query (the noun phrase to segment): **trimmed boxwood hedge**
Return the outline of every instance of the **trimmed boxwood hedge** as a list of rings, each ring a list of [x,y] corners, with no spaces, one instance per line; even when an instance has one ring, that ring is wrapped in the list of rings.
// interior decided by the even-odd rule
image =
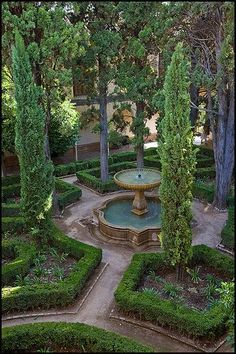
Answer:
[[[56,178],[55,177],[55,181],[56,191],[60,193],[60,194],[58,197],[58,201],[60,209],[64,209],[65,207],[66,206],[80,199],[82,193],[81,189],[77,186],[70,184],[60,179]]]
[[[29,269],[36,255],[36,249],[35,245],[23,242],[19,239],[14,239],[10,240],[2,240],[2,257],[16,257],[12,261],[2,266],[2,285],[9,285],[15,280],[17,275],[25,276]]]
[[[133,340],[110,331],[85,324],[61,322],[57,323],[53,322],[48,322],[44,323],[38,323],[19,325],[11,327],[6,327],[2,329],[2,349],[5,353],[13,351],[15,352],[20,350],[29,352],[39,350],[44,348],[48,348],[56,350],[62,348],[68,351],[73,350],[79,352],[145,352],[154,352],[153,348],[140,344]]]
[[[208,147],[204,145],[197,145],[199,146],[195,146],[199,149],[197,153],[197,156],[201,155],[209,157],[214,159],[214,153],[213,149]]]
[[[11,217],[4,217],[2,218],[2,222],[1,227],[2,225],[2,231],[4,232],[8,231],[10,232],[14,232],[18,233],[23,232],[24,228],[24,221],[23,217],[19,216],[13,216]]]
[[[84,244],[68,237],[54,225],[52,225],[53,238],[52,239],[51,244],[62,252],[66,252],[78,259],[78,261],[73,271],[64,280],[49,284],[36,284],[28,286],[14,287],[3,288],[2,295],[2,312],[23,311],[35,308],[48,308],[60,306],[64,306],[70,304],[81,291],[85,283],[89,277],[94,271],[101,261],[102,255],[102,250],[89,245]]]
[[[148,320],[163,326],[169,326],[176,329],[185,334],[195,337],[216,337],[224,331],[226,322],[228,318],[228,314],[224,307],[219,303],[205,311],[201,311],[189,308],[181,304],[177,304],[172,300],[163,299],[158,296],[137,291],[137,288],[145,272],[149,270],[155,270],[164,265],[165,261],[164,254],[160,253],[153,254],[147,253],[134,254],[130,265],[124,274],[122,279],[118,287],[115,292],[115,299],[118,305],[125,311],[131,311],[138,314],[144,319]],[[192,265],[199,264],[207,264],[220,271],[232,278],[234,274],[234,262],[230,257],[223,255],[218,251],[210,248],[204,245],[193,246],[193,252]]]
[[[99,168],[100,168],[100,159],[88,159],[86,160],[80,161],[69,163],[70,164],[56,165],[54,168],[54,172],[55,176],[63,176],[71,174],[75,174],[77,172],[81,172],[88,169]],[[125,152],[113,153],[113,154],[109,156],[108,161],[109,165],[116,163],[127,161],[135,161],[136,159],[136,152],[132,151],[123,151]],[[149,148],[145,150],[144,151],[144,156],[149,156],[158,154],[157,153],[157,148]]]
[[[20,190],[21,188],[19,183],[10,185],[2,186],[2,199],[4,202],[7,198],[16,197],[20,196]]]
[[[224,227],[222,230],[221,235],[222,239],[221,243],[225,246],[231,250],[234,250],[235,244],[235,208],[231,206],[231,207],[228,208],[228,218]]]
[[[7,186],[17,184],[21,183],[20,182],[20,176],[18,175],[12,175],[14,176],[10,176],[2,177],[2,186]]]
[[[106,182],[102,182],[100,178],[100,169],[98,168],[94,168],[96,169],[91,169],[76,173],[76,176],[79,182],[84,184],[96,190],[101,193],[104,193],[119,190],[120,188],[114,183],[113,179],[110,179],[110,180]],[[135,163],[133,162],[124,162],[122,163],[115,163],[109,166],[109,174],[113,175],[118,171],[135,167]]]
[[[2,203],[2,216],[5,217],[19,216],[21,211],[20,208],[20,204],[14,203],[10,204],[6,203]]]

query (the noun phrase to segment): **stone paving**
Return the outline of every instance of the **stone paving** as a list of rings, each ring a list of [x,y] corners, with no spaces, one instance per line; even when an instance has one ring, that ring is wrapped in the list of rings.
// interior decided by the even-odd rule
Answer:
[[[37,316],[34,312],[28,314],[28,317],[20,317],[12,319],[3,318],[2,326],[10,326],[18,324],[51,321],[80,322],[106,329],[131,337],[141,343],[153,346],[156,351],[163,352],[201,352],[200,351],[176,340],[155,332],[149,329],[145,329],[133,324],[122,322],[108,317],[114,304],[114,298],[113,294],[125,271],[129,264],[133,254],[135,252],[133,248],[111,244],[94,237],[89,231],[85,221],[88,219],[96,221],[96,217],[93,214],[93,209],[100,206],[104,201],[119,193],[113,193],[109,195],[100,195],[81,185],[82,193],[82,197],[78,202],[65,209],[63,218],[56,220],[57,225],[69,236],[85,243],[96,246],[101,247],[103,251],[103,257],[102,262],[108,264],[98,280],[77,312],[69,314],[65,312],[60,314],[56,310],[50,315]],[[220,240],[220,233],[227,218],[227,213],[218,213],[209,209],[208,206],[194,199],[193,206],[193,218],[197,221],[197,225],[193,229],[193,245],[204,243],[211,247],[216,247]],[[224,352],[231,352],[230,348],[225,344],[217,351]],[[64,178],[67,182],[72,183],[76,181],[76,176]],[[148,248],[147,252],[155,250]]]

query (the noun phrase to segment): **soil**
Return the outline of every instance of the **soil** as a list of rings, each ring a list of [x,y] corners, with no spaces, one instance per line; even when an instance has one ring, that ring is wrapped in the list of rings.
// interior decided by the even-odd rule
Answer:
[[[53,256],[49,253],[43,253],[46,257],[46,261],[42,262],[39,267],[43,269],[43,274],[41,275],[37,275],[36,271],[38,267],[37,266],[33,266],[30,270],[27,276],[28,279],[33,280],[37,280],[37,282],[44,283],[51,283],[59,281],[57,280],[62,280],[69,275],[69,274],[73,269],[78,260],[75,259],[71,257],[67,256],[65,260],[61,261],[60,261]],[[58,274],[54,274],[54,269],[57,268],[55,267],[60,268],[61,272],[61,273],[60,277]]]
[[[183,281],[177,281],[176,276],[175,269],[171,268],[164,267],[155,272],[156,276],[160,277],[159,279],[155,280],[147,274],[143,278],[138,288],[138,291],[143,291],[144,288],[150,289],[154,289],[158,292],[158,296],[164,299],[169,299],[172,297],[164,292],[166,282],[170,283],[180,290],[175,298],[177,301],[182,300],[182,302],[185,306],[199,310],[204,310],[210,305],[210,301],[219,299],[219,295],[215,292],[211,295],[211,299],[207,298],[204,292],[209,283],[208,277],[209,275],[214,277],[216,282],[216,288],[220,288],[220,281],[229,281],[230,279],[226,276],[220,272],[209,266],[205,265],[198,265],[193,268],[199,268],[199,281],[195,282],[192,280],[190,275],[186,271]]]

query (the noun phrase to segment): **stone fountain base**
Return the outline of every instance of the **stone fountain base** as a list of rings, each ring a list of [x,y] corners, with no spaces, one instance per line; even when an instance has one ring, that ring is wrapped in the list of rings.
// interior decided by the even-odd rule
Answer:
[[[133,197],[126,195],[127,196],[122,195],[108,200],[102,204],[102,206],[94,210],[94,214],[98,217],[98,226],[99,230],[102,234],[102,235],[106,237],[108,241],[111,240],[120,241],[120,245],[121,243],[127,244],[127,240],[131,245],[137,246],[144,245],[142,244],[160,245],[159,237],[158,236],[161,230],[161,226],[153,227],[147,226],[141,229],[137,229],[134,227],[123,227],[111,224],[104,217],[104,209],[108,206],[110,202],[113,202],[117,200],[121,200],[128,199],[133,201]],[[150,201],[160,202],[158,197],[150,196],[145,198]]]

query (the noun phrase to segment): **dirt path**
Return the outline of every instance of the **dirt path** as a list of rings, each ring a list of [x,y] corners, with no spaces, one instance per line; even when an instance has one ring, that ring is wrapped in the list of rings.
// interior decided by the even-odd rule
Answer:
[[[109,264],[99,279],[79,310],[76,314],[62,314],[47,315],[40,317],[33,317],[3,320],[2,325],[7,326],[26,323],[51,321],[80,322],[93,325],[119,333],[130,337],[144,344],[153,346],[157,351],[166,352],[200,352],[185,344],[152,331],[138,326],[122,322],[109,318],[109,314],[113,306],[114,300],[114,292],[124,272],[128,266],[134,252],[132,248],[110,244],[101,241],[93,237],[88,230],[84,223],[83,219],[94,218],[93,213],[93,209],[101,205],[102,202],[118,194],[101,196],[82,186],[82,196],[79,202],[65,209],[64,218],[56,221],[58,225],[68,236],[88,244],[103,248],[103,257],[102,261]],[[193,230],[193,244],[199,244],[203,243],[208,245],[214,247],[219,243],[221,230],[227,218],[227,214],[223,214],[212,212],[206,209],[203,204],[195,200],[193,203],[193,215],[198,224]],[[76,179],[76,177],[65,178],[66,182],[73,183]],[[223,351],[228,351],[226,345]]]

